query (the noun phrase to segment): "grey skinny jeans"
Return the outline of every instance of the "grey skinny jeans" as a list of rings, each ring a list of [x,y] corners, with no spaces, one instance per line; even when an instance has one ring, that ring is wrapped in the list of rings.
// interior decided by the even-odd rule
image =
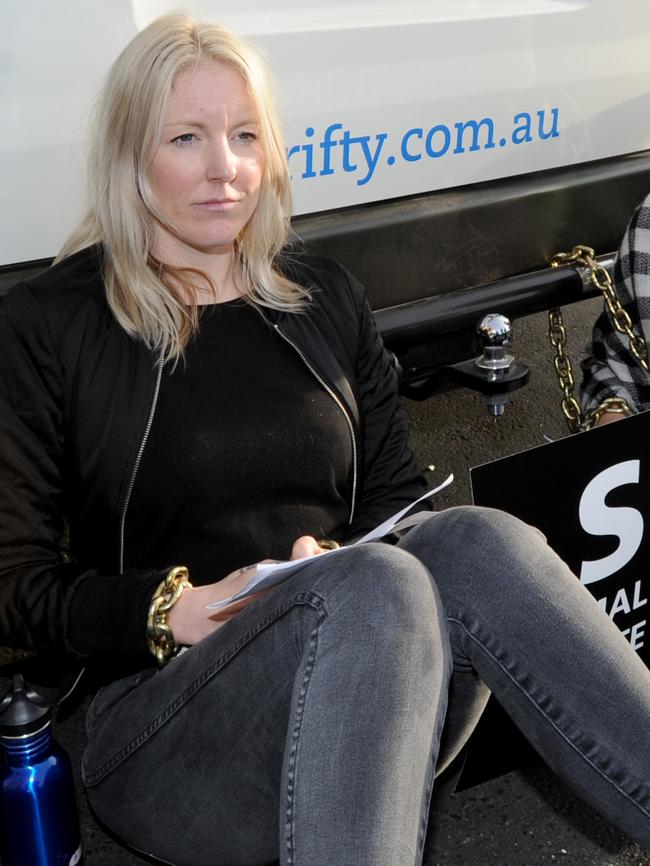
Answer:
[[[611,621],[535,530],[506,514],[487,509],[460,507],[435,514],[408,533],[397,548],[376,543],[346,550],[310,564],[156,674],[150,671],[113,683],[98,694],[89,711],[84,777],[91,806],[110,829],[133,847],[180,866],[263,866],[279,860],[282,866],[408,866],[420,864],[434,774],[451,760],[475,725],[491,689],[544,760],[588,802],[633,839],[650,848],[650,674]]]

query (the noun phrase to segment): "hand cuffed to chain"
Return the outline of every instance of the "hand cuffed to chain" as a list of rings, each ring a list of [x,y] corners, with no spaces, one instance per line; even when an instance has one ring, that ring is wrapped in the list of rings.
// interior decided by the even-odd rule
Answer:
[[[603,415],[610,414],[619,414],[625,416],[629,416],[633,414],[631,409],[626,400],[618,397],[605,398],[595,409],[587,413],[585,420],[584,429],[589,430],[596,426]]]

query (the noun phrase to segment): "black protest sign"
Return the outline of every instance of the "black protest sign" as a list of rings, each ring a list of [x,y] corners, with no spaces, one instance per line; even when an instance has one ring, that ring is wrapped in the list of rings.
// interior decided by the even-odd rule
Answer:
[[[500,508],[543,530],[549,542],[600,603],[646,664],[650,666],[650,630],[647,624],[649,607],[650,581],[647,576],[650,548],[650,411],[471,469],[474,504]],[[470,787],[528,762],[533,755],[529,746],[496,702],[492,700],[474,732],[458,788]]]
[[[647,625],[650,582],[647,575],[650,554],[650,411],[596,429],[531,449],[471,470],[472,491],[475,504],[500,508],[541,529],[553,547],[602,606],[646,663],[650,665],[650,630]]]

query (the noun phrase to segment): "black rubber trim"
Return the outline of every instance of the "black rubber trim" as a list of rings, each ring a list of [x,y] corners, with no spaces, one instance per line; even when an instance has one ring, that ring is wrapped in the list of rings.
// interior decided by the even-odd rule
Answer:
[[[650,150],[636,154],[416,196],[297,218],[293,221],[296,232],[311,252],[331,256],[346,265],[365,286],[373,309],[379,310],[408,302],[494,282],[520,274],[544,269],[554,252],[567,250],[577,243],[589,244],[599,255],[616,249],[633,211],[650,190]]]

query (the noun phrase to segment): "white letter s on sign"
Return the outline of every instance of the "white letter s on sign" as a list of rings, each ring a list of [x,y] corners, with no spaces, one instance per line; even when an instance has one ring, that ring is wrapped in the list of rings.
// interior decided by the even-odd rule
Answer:
[[[598,560],[582,561],[580,579],[583,584],[589,584],[605,578],[619,570],[630,561],[639,548],[643,537],[644,523],[641,513],[636,508],[620,507],[610,507],[605,504],[606,495],[612,490],[622,485],[639,482],[640,460],[630,460],[616,464],[601,472],[588,484],[582,495],[579,506],[579,519],[584,530],[593,535],[614,535],[619,537],[619,545],[614,552]]]

